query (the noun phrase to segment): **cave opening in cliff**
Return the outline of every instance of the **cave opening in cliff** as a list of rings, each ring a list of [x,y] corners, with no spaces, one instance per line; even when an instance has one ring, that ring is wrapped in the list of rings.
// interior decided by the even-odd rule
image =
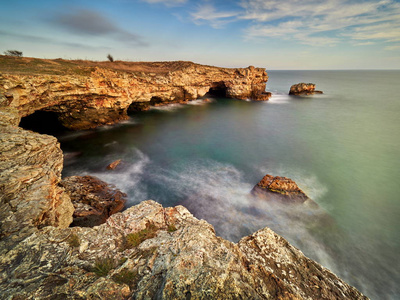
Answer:
[[[44,111],[38,110],[32,114],[22,118],[19,126],[25,129],[29,130],[43,134],[47,134],[55,136],[58,134],[67,130],[64,126],[62,126],[58,119],[57,113],[48,111]]]
[[[219,82],[213,83],[207,94],[211,96],[220,97],[226,97],[227,93],[226,92],[227,88],[224,82],[223,81]]]

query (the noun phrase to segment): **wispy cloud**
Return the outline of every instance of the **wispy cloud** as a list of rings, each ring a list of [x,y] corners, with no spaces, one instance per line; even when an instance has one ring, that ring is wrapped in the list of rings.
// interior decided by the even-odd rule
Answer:
[[[207,24],[215,28],[221,28],[226,24],[235,21],[238,16],[238,12],[230,11],[217,11],[215,7],[208,3],[198,6],[197,11],[190,14],[194,23],[199,24]]]
[[[141,1],[149,3],[151,4],[160,3],[164,4],[168,6],[177,6],[185,4],[188,1],[186,0],[143,0]]]
[[[73,9],[66,12],[60,12],[53,17],[50,21],[54,24],[77,35],[86,36],[106,36],[130,45],[143,46],[147,46],[146,42],[144,42],[143,37],[125,30],[119,27],[109,19],[101,14],[95,11],[84,9]]]
[[[385,47],[385,50],[393,51],[396,50],[400,50],[400,45],[393,45]]]
[[[240,10],[230,11],[218,11],[209,4],[201,6],[196,12],[191,14],[194,22],[198,24],[209,24],[217,29],[228,22],[241,21],[249,21],[250,25],[243,30],[247,39],[260,38],[277,38],[297,41],[304,44],[321,45],[334,45],[344,41],[369,42],[375,40],[386,42],[395,42],[400,40],[400,3],[393,0],[383,0],[379,1],[369,0],[352,1],[348,0],[328,0],[324,1],[314,0],[290,0],[286,1],[276,0],[240,0]]]

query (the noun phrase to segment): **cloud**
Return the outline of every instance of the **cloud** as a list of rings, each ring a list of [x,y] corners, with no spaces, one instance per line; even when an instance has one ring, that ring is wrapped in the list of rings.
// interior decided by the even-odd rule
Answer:
[[[222,11],[218,12],[214,6],[210,4],[205,4],[198,7],[197,11],[190,14],[194,23],[199,25],[203,24],[207,24],[215,28],[220,28],[229,23],[235,21],[235,16],[236,18],[239,12],[229,11],[225,11],[227,12]]]
[[[39,36],[22,34],[13,32],[9,32],[1,31],[0,29],[0,36],[15,38],[21,40],[25,41],[23,42],[28,42],[41,44],[42,43],[52,45],[58,45],[65,46],[73,48],[86,48],[91,49],[95,47],[91,46],[80,43],[61,41],[56,39]]]
[[[393,46],[389,46],[385,47],[385,50],[393,51],[396,50],[400,50],[400,45],[391,45]]]
[[[164,4],[168,6],[177,6],[185,4],[188,1],[186,0],[143,0],[141,1],[149,3],[151,4],[160,3]]]
[[[304,44],[323,45],[334,45],[344,41],[361,41],[379,40],[383,42],[396,42],[400,40],[400,3],[393,0],[383,0],[379,1],[369,0],[328,0],[324,1],[314,0],[290,0],[286,1],[276,0],[239,0],[240,10],[232,11],[218,11],[209,4],[200,6],[197,12],[191,14],[193,22],[197,24],[202,24],[206,23],[216,28],[221,28],[226,22],[248,21],[249,25],[244,30],[246,39],[275,38],[297,41]]]
[[[61,12],[55,15],[51,20],[52,23],[75,34],[83,36],[106,36],[125,43],[138,46],[146,46],[146,44],[141,36],[134,34],[119,27],[116,24],[106,17],[95,11],[84,9],[73,9],[67,12]]]

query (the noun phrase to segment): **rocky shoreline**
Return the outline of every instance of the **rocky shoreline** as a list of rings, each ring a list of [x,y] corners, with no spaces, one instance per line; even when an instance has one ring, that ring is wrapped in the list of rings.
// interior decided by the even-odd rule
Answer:
[[[216,299],[367,299],[366,297],[325,268],[304,256],[302,252],[289,244],[286,240],[266,227],[242,239],[236,244],[218,237],[210,223],[196,218],[183,206],[165,208],[153,201],[145,201],[122,212],[113,214],[102,225],[91,227],[70,227],[75,209],[70,198],[76,193],[73,181],[69,182],[74,192],[67,192],[61,178],[63,154],[56,138],[19,128],[21,117],[38,109],[64,109],[63,114],[73,114],[95,103],[102,103],[91,112],[92,117],[97,110],[103,119],[103,112],[124,111],[131,105],[119,100],[118,109],[110,98],[97,102],[99,93],[93,93],[91,99],[89,92],[83,94],[65,93],[65,84],[58,90],[54,87],[65,81],[67,77],[50,77],[57,82],[43,83],[41,76],[1,74],[0,112],[0,299]],[[243,69],[243,76],[253,76],[263,82],[254,87],[251,83],[231,89],[244,97],[259,90],[267,77],[264,70],[260,73],[254,68]],[[277,182],[268,178],[259,184],[276,192],[277,187],[291,182],[284,178]],[[301,191],[291,185],[295,194],[301,196],[301,203],[307,200]],[[10,86],[11,80],[19,80],[20,84],[5,91],[5,86]],[[102,95],[109,95],[115,81],[111,81]],[[78,97],[77,101],[71,101],[72,94]],[[124,88],[123,81],[118,88]],[[82,123],[79,116],[77,123]],[[193,70],[192,65],[187,71]]]

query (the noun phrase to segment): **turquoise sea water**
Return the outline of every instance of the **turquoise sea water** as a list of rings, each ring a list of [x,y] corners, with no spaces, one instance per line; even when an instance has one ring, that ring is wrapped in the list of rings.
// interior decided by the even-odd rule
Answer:
[[[270,71],[267,89],[274,94],[269,102],[251,102],[229,99],[213,99],[209,104],[197,99],[189,105],[173,105],[131,115],[131,120],[120,124],[77,133],[64,133],[59,136],[62,148],[67,155],[63,176],[90,174],[114,184],[129,195],[129,206],[152,198],[166,206],[184,204],[196,217],[205,219],[215,226],[217,234],[234,242],[258,229],[268,226],[297,246],[308,256],[316,260],[359,289],[372,299],[398,299],[400,295],[400,250],[400,199],[399,192],[400,170],[400,103],[396,88],[400,80],[400,71]],[[292,178],[321,207],[317,211],[304,207],[292,207],[271,203],[249,196],[249,191],[266,173]],[[325,94],[306,97],[289,97],[287,93],[291,85],[300,82],[313,82]],[[120,170],[108,171],[104,167],[116,159],[124,160]]]

